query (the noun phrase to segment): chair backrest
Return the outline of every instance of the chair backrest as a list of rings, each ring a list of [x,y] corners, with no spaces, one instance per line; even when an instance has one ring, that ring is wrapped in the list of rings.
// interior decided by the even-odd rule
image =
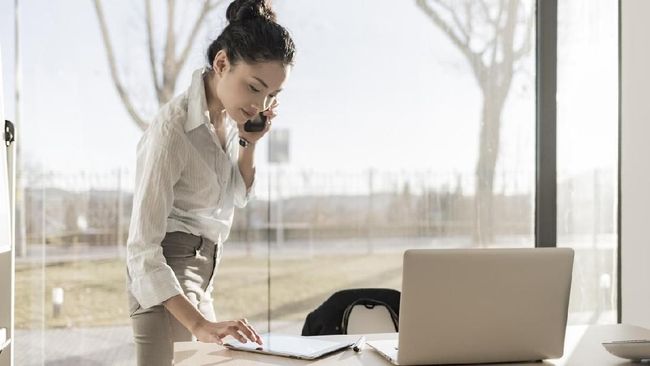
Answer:
[[[394,310],[386,302],[366,298],[362,298],[349,305],[344,312],[343,318],[341,324],[341,329],[343,334],[357,334],[380,333],[387,333],[398,332],[398,317]]]
[[[365,289],[349,289],[336,292],[307,316],[302,331],[303,336],[343,334],[354,334],[397,331],[399,314],[400,292],[392,289],[372,288]]]

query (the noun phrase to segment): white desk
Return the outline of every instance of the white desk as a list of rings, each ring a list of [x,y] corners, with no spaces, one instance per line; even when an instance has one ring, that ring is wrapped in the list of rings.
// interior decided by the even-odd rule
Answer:
[[[174,344],[174,352],[175,366],[240,365],[244,366],[295,365],[316,365],[320,366],[339,365],[377,365],[386,366],[391,364],[368,346],[362,352],[358,354],[349,349],[315,361],[304,361],[281,357],[262,355],[248,352],[232,351],[217,345],[198,342],[179,342]],[[564,357],[560,359],[548,360],[542,363],[529,363],[525,365],[552,365],[561,366],[588,365],[592,366],[607,365],[638,365],[609,354],[600,343],[604,341],[630,339],[650,339],[650,330],[635,326],[618,324],[616,325],[579,326],[568,326],[565,342]],[[397,333],[391,334],[372,334],[367,336],[368,340],[397,339]],[[317,338],[340,340],[356,340],[358,336],[337,335],[339,336],[324,336]],[[509,366],[518,365],[513,363],[503,364]]]

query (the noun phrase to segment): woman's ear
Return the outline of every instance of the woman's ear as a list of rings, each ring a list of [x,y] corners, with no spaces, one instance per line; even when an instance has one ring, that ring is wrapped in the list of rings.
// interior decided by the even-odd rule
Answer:
[[[228,70],[229,66],[229,61],[226,53],[224,50],[220,50],[215,56],[212,67],[216,74],[220,76]]]

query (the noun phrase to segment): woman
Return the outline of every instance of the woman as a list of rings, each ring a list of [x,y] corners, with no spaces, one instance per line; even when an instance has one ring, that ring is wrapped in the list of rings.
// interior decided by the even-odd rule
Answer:
[[[287,31],[275,21],[275,14],[263,0],[235,0],[227,9],[228,25],[207,50],[209,66],[195,71],[189,89],[162,107],[138,144],[136,182],[127,249],[130,311],[139,365],[168,365],[172,364],[173,342],[194,340],[219,343],[229,335],[243,342],[250,341],[262,343],[260,335],[244,320],[217,322],[213,309],[212,284],[223,246],[231,228],[234,206],[244,207],[252,193],[255,176],[254,152],[256,143],[269,131],[277,103],[276,98],[289,74],[293,61],[295,46]],[[267,118],[266,127],[260,132],[244,131],[244,123],[262,111]]]

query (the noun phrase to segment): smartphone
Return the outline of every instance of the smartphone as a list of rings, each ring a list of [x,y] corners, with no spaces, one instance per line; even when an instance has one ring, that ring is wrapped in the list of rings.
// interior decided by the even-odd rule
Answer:
[[[256,116],[249,120],[244,124],[244,130],[248,132],[259,132],[264,130],[265,129],[268,117],[262,113],[265,113],[263,112],[259,112]]]

